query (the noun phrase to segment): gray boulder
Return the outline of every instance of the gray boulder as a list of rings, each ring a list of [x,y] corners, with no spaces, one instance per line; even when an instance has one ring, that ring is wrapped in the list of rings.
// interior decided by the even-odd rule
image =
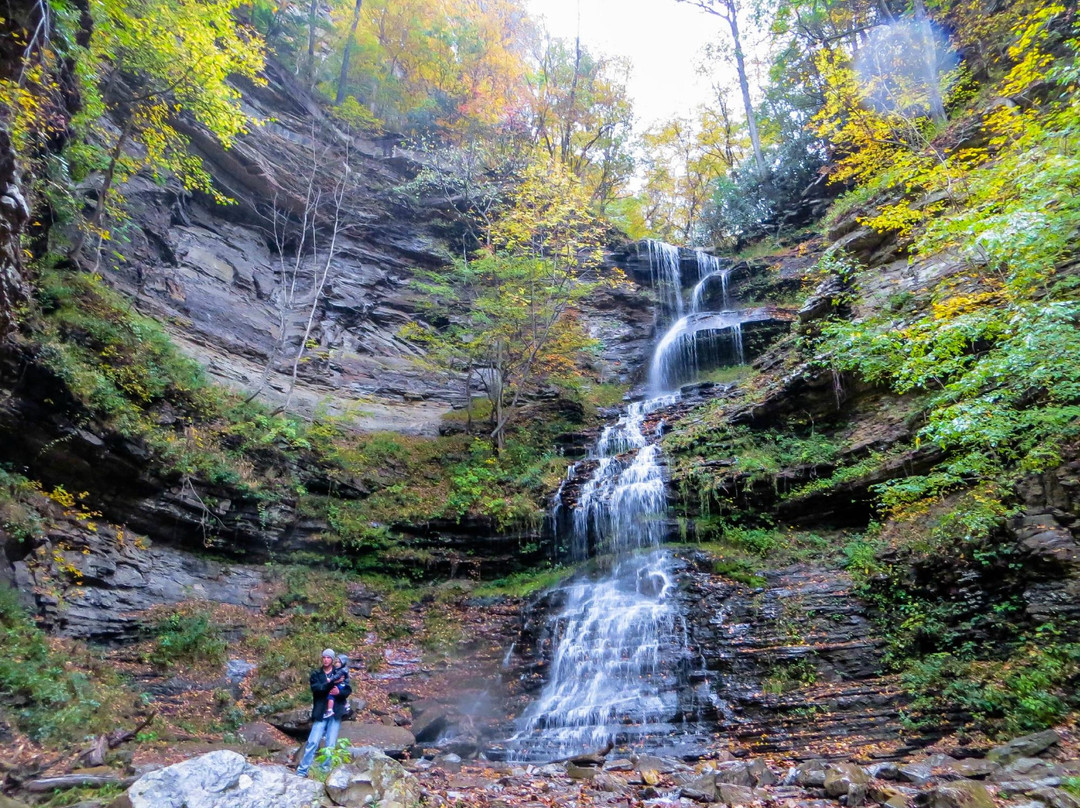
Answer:
[[[298,738],[306,737],[311,727],[311,706],[291,709],[273,714],[266,718],[267,723],[282,732]]]
[[[852,785],[866,786],[871,780],[864,770],[855,764],[847,763],[831,763],[825,769],[824,785],[825,791],[830,797],[837,798],[847,795]]]
[[[1074,794],[1059,788],[1045,787],[1041,787],[1030,792],[1027,796],[1043,804],[1049,808],[1080,808],[1080,799]]]
[[[418,780],[398,763],[373,747],[354,751],[352,762],[334,768],[326,779],[326,792],[336,805],[346,808],[360,808],[367,805],[374,805],[378,808],[408,808],[419,803],[421,789]]]
[[[361,749],[367,747],[372,747],[379,750],[390,757],[399,758],[415,745],[415,738],[411,732],[399,727],[380,724],[367,724],[356,722],[347,722],[342,724],[339,737],[348,740],[354,749]]]
[[[1060,737],[1057,732],[1051,729],[1021,737],[993,749],[987,755],[987,759],[998,764],[1005,765],[1017,759],[1034,757],[1060,741]]]
[[[792,778],[792,783],[803,787],[820,788],[824,787],[825,781],[825,771],[828,764],[825,760],[819,759],[804,761],[796,768]]]
[[[928,808],[995,808],[995,800],[985,785],[980,782],[969,780],[958,780],[937,786],[929,792]]]
[[[717,783],[716,801],[729,806],[735,806],[748,805],[766,798],[766,794],[748,787],[726,783]]]
[[[943,775],[947,777],[953,777],[961,779],[982,779],[993,774],[1000,769],[999,765],[989,760],[976,758],[964,758],[945,765]]]
[[[746,787],[750,787],[756,785],[756,780],[747,763],[740,760],[719,763],[716,768],[715,778],[717,783],[724,783]]]
[[[320,783],[297,776],[281,766],[258,766],[251,764],[241,755],[233,751],[219,750],[143,775],[125,793],[131,808],[267,808],[310,808],[321,805],[324,792]]]
[[[708,803],[716,801],[717,791],[716,777],[714,773],[708,773],[695,778],[680,788],[680,796],[697,802]]]

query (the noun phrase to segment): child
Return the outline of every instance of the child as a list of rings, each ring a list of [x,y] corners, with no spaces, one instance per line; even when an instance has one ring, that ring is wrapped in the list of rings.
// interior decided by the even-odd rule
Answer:
[[[327,709],[323,715],[324,719],[334,716],[335,698],[342,698],[347,699],[351,692],[348,666],[349,660],[346,654],[338,654],[332,673],[328,675],[328,681],[334,684],[338,692],[336,697],[332,691],[327,703]]]

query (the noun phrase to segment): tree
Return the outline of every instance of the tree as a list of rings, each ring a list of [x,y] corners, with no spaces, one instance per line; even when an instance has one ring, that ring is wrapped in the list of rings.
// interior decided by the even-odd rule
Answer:
[[[186,188],[207,192],[220,201],[226,200],[214,187],[200,159],[188,150],[188,140],[177,128],[178,117],[188,115],[218,138],[226,148],[253,123],[241,106],[240,92],[228,82],[236,74],[257,82],[264,63],[263,40],[236,21],[235,13],[242,0],[155,0],[149,4],[132,0],[103,0],[93,3],[94,29],[90,44],[88,79],[104,83],[100,96],[95,86],[87,84],[87,118],[108,115],[120,126],[117,135],[102,127],[98,136],[111,143],[95,210],[69,250],[73,257],[81,251],[88,231],[106,237],[100,226],[110,207],[113,185],[141,169],[176,176]]]
[[[752,101],[744,51],[738,22],[739,9],[736,0],[678,0],[698,7],[728,23],[732,39],[738,79],[750,138],[756,166],[759,172],[764,174],[766,167]]]
[[[653,128],[644,134],[642,139],[646,149],[645,193],[654,201],[648,216],[649,228],[663,238],[677,238],[685,242],[698,241],[700,233],[700,221],[715,183],[735,166],[729,159],[732,148],[727,124],[710,109],[702,107],[698,110],[696,119],[677,117]]]
[[[344,102],[346,95],[346,87],[349,71],[350,61],[357,29],[359,22],[363,0],[356,0],[349,28],[349,32],[344,44],[341,69],[339,75],[335,100],[336,104],[340,105]]]
[[[482,390],[491,404],[490,438],[496,451],[503,449],[506,431],[525,396],[543,380],[572,374],[581,351],[591,343],[576,319],[575,305],[601,283],[615,282],[619,276],[599,277],[605,230],[589,211],[588,200],[576,178],[556,161],[530,164],[508,206],[492,224],[488,246],[471,257],[456,259],[448,270],[418,273],[416,288],[426,296],[423,306],[430,322],[409,324],[403,335],[427,348],[422,364],[463,377],[467,401],[475,384]]]
[[[632,173],[633,163],[629,153],[629,136],[633,118],[631,105],[625,89],[625,76],[629,68],[625,62],[592,56],[578,41],[547,39],[536,56],[538,66],[530,81],[533,138],[538,148],[551,159],[557,160],[578,176],[588,189],[592,200],[602,209],[614,197]]]

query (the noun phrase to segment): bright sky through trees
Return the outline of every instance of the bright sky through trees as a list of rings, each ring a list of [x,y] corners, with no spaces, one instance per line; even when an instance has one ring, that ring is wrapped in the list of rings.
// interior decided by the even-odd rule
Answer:
[[[528,7],[535,16],[544,18],[547,27],[553,35],[571,39],[580,31],[582,42],[592,50],[629,58],[634,68],[627,87],[634,102],[636,115],[635,129],[641,131],[659,120],[687,114],[695,105],[713,100],[709,80],[696,74],[695,65],[701,61],[702,49],[709,42],[726,42],[718,21],[689,6],[677,4],[674,0],[528,0]],[[734,86],[734,69],[729,82]]]

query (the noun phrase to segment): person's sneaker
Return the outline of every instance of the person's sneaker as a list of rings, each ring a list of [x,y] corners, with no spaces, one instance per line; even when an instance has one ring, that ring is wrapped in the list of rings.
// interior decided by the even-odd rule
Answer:
[[[333,717],[334,713],[333,709],[329,709],[324,712],[324,713],[322,717],[323,719],[327,719]]]

